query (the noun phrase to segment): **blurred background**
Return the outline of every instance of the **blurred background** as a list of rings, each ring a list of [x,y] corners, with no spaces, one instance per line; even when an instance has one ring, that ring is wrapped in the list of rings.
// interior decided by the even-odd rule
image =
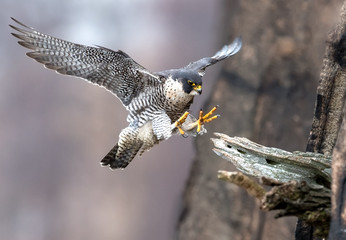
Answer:
[[[191,138],[186,139],[176,135],[133,161],[126,170],[113,171],[100,167],[99,162],[116,143],[121,129],[127,126],[126,112],[118,99],[108,92],[79,79],[58,75],[24,55],[28,51],[18,45],[7,24],[12,24],[11,16],[40,31],[70,41],[88,45],[100,45],[116,50],[120,48],[149,70],[156,71],[181,67],[199,58],[212,55],[222,46],[219,40],[221,1],[198,1],[117,0],[81,1],[73,0],[51,1],[38,0],[22,1],[3,0],[1,4],[0,46],[1,52],[0,63],[0,114],[1,118],[0,133],[0,239],[164,239],[173,238],[182,203],[181,196],[188,175],[194,152]],[[195,114],[207,98],[214,80],[212,68],[205,77],[204,94],[196,99],[193,109]]]
[[[210,138],[214,131],[250,138],[261,143],[290,150],[304,150],[311,123],[317,83],[327,34],[338,18],[341,1],[262,1],[192,0],[116,0],[81,1],[73,0],[48,1],[40,0],[20,1],[2,0],[0,4],[0,51],[0,192],[0,239],[26,240],[57,239],[124,239],[128,240],[147,239],[280,239],[292,239],[296,218],[273,221],[273,215],[264,215],[242,190],[219,181],[216,177],[217,169],[234,169],[211,152]],[[194,139],[175,136],[137,158],[124,170],[113,171],[99,166],[99,162],[117,142],[119,131],[127,125],[126,112],[119,101],[108,92],[79,79],[56,74],[25,56],[27,50],[18,45],[7,24],[12,24],[11,16],[42,32],[67,40],[87,45],[100,45],[114,50],[121,49],[150,71],[157,71],[180,67],[200,58],[213,55],[220,47],[239,35],[243,36],[244,46],[241,52],[229,60],[207,69],[203,85],[203,95],[196,98],[192,110],[195,115],[201,107],[207,110],[216,104],[220,105],[221,120],[207,126],[208,134]]]

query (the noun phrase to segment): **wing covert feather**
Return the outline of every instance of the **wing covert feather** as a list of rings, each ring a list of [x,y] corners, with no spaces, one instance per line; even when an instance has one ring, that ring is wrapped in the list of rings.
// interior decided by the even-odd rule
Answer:
[[[92,83],[103,87],[117,96],[125,106],[129,104],[133,98],[137,96],[144,87],[158,84],[161,81],[157,75],[147,70],[136,62],[128,55],[121,51],[114,51],[100,46],[92,47],[74,43],[50,36],[39,32],[34,29],[23,24],[16,19],[12,18],[21,28],[11,25],[9,26],[19,32],[11,34],[20,40],[17,42],[24,47],[33,50],[26,54],[38,62],[43,64],[46,68],[54,70],[60,74],[76,76],[84,79]]]

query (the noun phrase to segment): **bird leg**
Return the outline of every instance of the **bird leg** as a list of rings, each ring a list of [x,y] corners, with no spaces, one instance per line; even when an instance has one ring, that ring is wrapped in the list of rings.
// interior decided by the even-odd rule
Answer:
[[[175,127],[178,128],[178,129],[180,133],[180,134],[184,136],[185,135],[185,131],[183,130],[181,126],[182,126],[182,125],[185,121],[189,114],[189,113],[187,110],[175,123]]]
[[[213,108],[211,108],[213,109],[203,116],[203,110],[200,110],[199,117],[199,119],[197,119],[192,116],[192,119],[189,120],[190,122],[187,121],[185,124],[185,121],[189,114],[189,112],[185,112],[175,123],[174,125],[179,131],[181,135],[185,136],[185,131],[190,131],[195,128],[196,128],[197,133],[200,133],[202,129],[202,125],[204,125],[204,124],[212,121],[219,117],[219,115],[210,116],[216,111],[217,107],[217,106]],[[190,121],[194,118],[193,122]],[[183,123],[185,125],[182,127]]]
[[[218,106],[214,106],[209,112],[203,116],[203,110],[201,109],[199,114],[199,118],[195,123],[197,127],[197,132],[199,133],[201,130],[202,125],[204,125],[204,124],[212,121],[219,117],[219,115],[210,116],[216,111],[216,110]]]

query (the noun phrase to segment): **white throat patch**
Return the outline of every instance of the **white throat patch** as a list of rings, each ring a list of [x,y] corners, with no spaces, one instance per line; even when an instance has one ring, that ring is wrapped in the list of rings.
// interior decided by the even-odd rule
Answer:
[[[169,102],[176,103],[185,103],[190,101],[194,94],[188,94],[184,92],[182,83],[179,81],[174,80],[170,77],[166,80],[165,84],[165,88],[164,89],[166,98]]]

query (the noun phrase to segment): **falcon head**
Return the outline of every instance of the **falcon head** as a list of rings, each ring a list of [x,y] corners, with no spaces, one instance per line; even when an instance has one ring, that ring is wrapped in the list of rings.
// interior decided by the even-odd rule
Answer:
[[[179,69],[172,74],[172,78],[182,84],[183,91],[188,94],[193,95],[200,95],[202,92],[202,79],[200,75],[197,72],[193,71]]]

